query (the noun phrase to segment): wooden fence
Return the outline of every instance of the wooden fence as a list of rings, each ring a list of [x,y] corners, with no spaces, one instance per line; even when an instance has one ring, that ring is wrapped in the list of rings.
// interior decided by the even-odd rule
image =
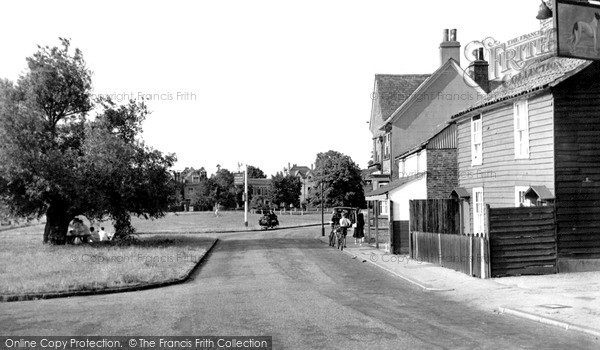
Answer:
[[[489,244],[487,239],[483,237],[435,233],[414,231],[411,232],[412,240],[412,246],[411,257],[420,261],[432,263],[470,275],[481,278],[487,278],[490,276],[489,269]]]
[[[491,269],[492,277],[501,276],[509,276],[531,274],[551,274],[557,272],[556,223],[554,205],[544,207],[496,208],[488,208],[489,216],[489,230],[491,257]]]
[[[411,231],[453,234],[459,234],[460,226],[460,218],[459,201],[452,199],[431,199],[427,200],[409,200],[410,222],[410,227]]]
[[[432,199],[428,200],[413,200],[409,201],[410,219],[410,256],[421,261],[437,264],[473,276],[484,278],[489,278],[489,241],[484,237],[460,235],[460,209],[458,200],[448,199]]]

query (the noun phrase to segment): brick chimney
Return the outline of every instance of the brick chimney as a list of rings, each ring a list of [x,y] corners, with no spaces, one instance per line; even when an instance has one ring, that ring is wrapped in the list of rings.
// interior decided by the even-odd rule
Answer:
[[[443,33],[443,41],[440,45],[440,49],[441,65],[444,65],[450,58],[454,59],[460,66],[460,52],[461,44],[457,40],[457,29],[445,29]]]
[[[484,48],[479,48],[476,52],[476,60],[472,63],[473,71],[473,79],[486,93],[490,93],[489,70],[489,66],[488,62],[484,58]]]

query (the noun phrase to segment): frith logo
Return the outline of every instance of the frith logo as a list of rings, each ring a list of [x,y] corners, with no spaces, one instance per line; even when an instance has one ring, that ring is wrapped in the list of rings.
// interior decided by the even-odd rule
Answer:
[[[506,81],[516,74],[526,69],[533,62],[540,58],[555,54],[557,49],[556,42],[556,32],[554,28],[546,30],[541,30],[501,43],[493,38],[489,37],[480,41],[474,41],[468,44],[465,48],[465,56],[470,63],[476,61],[476,51],[480,48],[484,48],[484,58],[489,64],[489,79],[493,80]]]

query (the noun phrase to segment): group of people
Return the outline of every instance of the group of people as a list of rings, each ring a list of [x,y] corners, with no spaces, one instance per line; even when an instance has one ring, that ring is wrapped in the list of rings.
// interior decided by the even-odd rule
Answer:
[[[264,228],[273,228],[279,225],[279,223],[278,218],[273,209],[270,209],[267,213],[263,213],[265,214],[259,219],[259,224]]]
[[[72,221],[71,228],[67,234],[67,242],[71,244],[75,244],[79,238],[81,243],[98,242],[111,240],[112,237],[108,235],[105,231],[104,227],[100,227],[100,230],[96,230],[93,226],[88,228],[80,218],[76,218]]]
[[[348,228],[352,227],[352,223],[348,216],[348,212],[345,210],[340,213],[334,209],[332,214],[331,223],[331,227],[333,231],[338,226],[344,238],[347,236]],[[360,244],[361,246],[364,241],[364,227],[365,223],[364,219],[364,215],[359,211],[356,216],[356,225],[353,231],[353,237],[355,240],[355,244]]]

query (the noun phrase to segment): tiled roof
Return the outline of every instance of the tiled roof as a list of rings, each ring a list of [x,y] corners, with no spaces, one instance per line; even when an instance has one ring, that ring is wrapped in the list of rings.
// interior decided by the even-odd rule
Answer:
[[[557,84],[578,73],[592,63],[591,61],[567,58],[550,57],[539,61],[532,64],[522,71],[489,93],[480,100],[467,109],[453,116],[453,119],[461,116],[481,108],[487,106],[522,95],[549,87]]]
[[[428,95],[427,91],[432,85],[436,81],[442,77],[447,76],[454,70],[456,74],[461,76],[466,84],[471,87],[477,92],[477,96],[485,95],[485,91],[466,73],[454,59],[449,59],[446,63],[441,66],[432,74],[427,77],[402,103],[390,116],[386,121],[384,125],[393,121],[403,115],[413,103],[422,101],[423,97]],[[432,94],[437,95],[441,91],[434,90],[428,94]]]
[[[254,186],[268,186],[270,185],[272,181],[271,179],[261,178],[248,178],[248,184]]]
[[[299,172],[303,179],[304,178],[305,178],[310,171],[311,173],[311,169],[307,166],[298,166],[294,165],[290,170],[290,174],[296,176],[297,173]]]
[[[427,173],[423,171],[422,173],[418,173],[414,175],[409,176],[397,179],[388,184],[370,192],[366,193],[365,196],[366,197],[378,196],[384,194],[414,180],[421,179],[425,177]]]
[[[387,74],[377,74],[375,77],[377,88],[377,95],[373,96],[379,103],[381,113],[382,121],[387,120],[404,101],[411,96],[411,94],[431,75],[425,74],[389,75]]]

